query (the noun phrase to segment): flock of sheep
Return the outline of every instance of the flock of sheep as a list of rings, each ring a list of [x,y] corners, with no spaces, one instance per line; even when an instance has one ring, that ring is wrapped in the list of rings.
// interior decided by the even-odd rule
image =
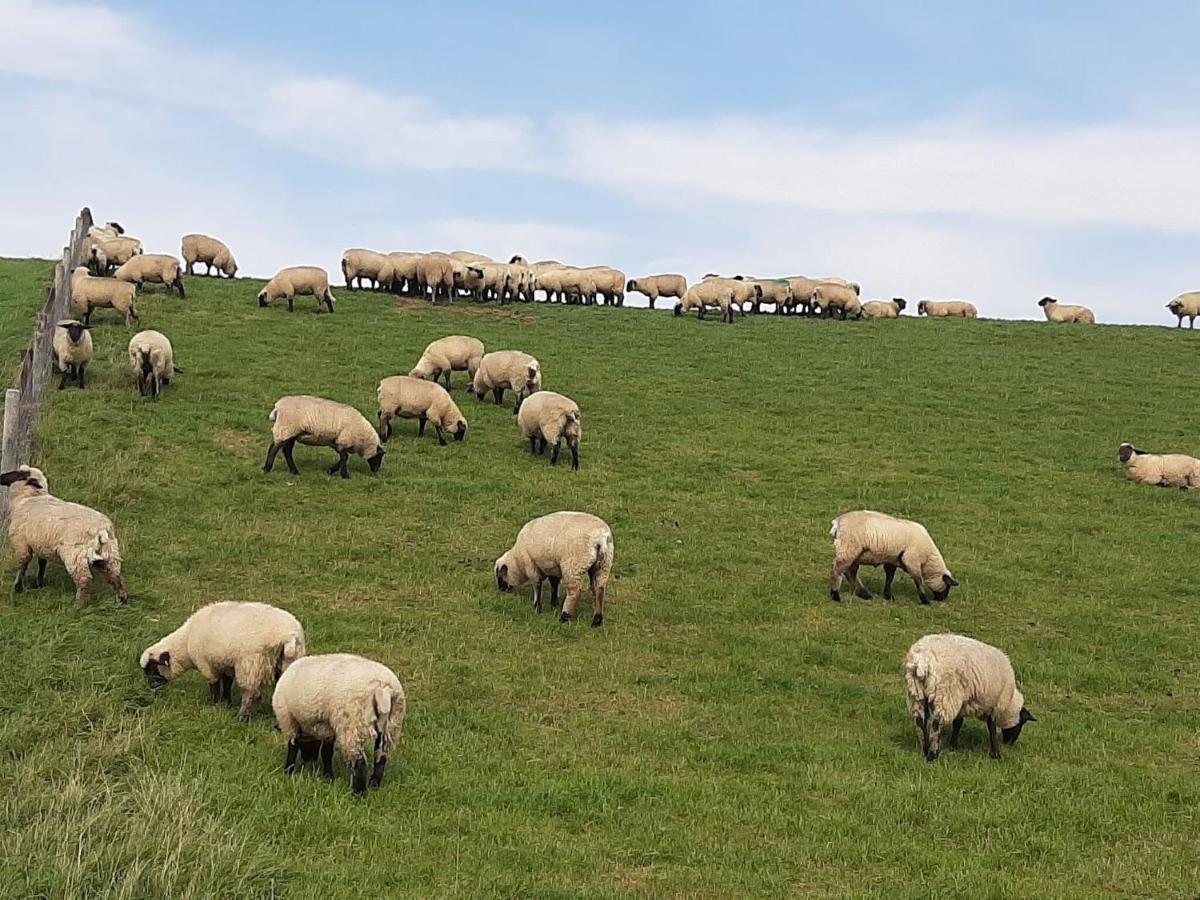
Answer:
[[[261,603],[221,602],[204,607],[143,653],[138,664],[155,687],[196,668],[209,684],[214,702],[231,701],[235,681],[241,692],[240,716],[247,721],[272,683],[274,716],[286,739],[286,772],[320,757],[323,775],[332,779],[335,748],[350,768],[355,793],[379,785],[406,712],[405,693],[395,673],[380,663],[350,654],[308,655],[303,627],[290,613]],[[272,434],[263,470],[270,472],[280,451],[292,475],[300,474],[292,455],[295,443],[330,447],[339,455],[328,471],[347,479],[349,455],[359,455],[377,472],[396,417],[418,419],[418,437],[432,421],[440,444],[467,437],[468,423],[450,394],[452,371],[466,371],[472,394],[501,404],[506,390],[515,392],[514,416],[533,453],[550,452],[554,464],[565,440],[577,471],[582,430],[579,406],[568,397],[542,389],[542,367],[536,358],[517,350],[488,351],[477,338],[455,335],[431,342],[408,374],[385,377],[378,386],[377,426],[350,405],[314,396],[284,396],[269,414]],[[574,268],[553,261],[497,263],[476,253],[394,253],[348,250],[341,261],[346,286],[413,293],[429,298],[532,302],[540,289],[548,302],[622,304],[625,290],[676,299],[676,314],[716,306],[725,320],[769,302],[781,313],[895,319],[906,306],[904,299],[859,303],[859,286],[841,279],[708,277],[690,286],[678,274],[632,279],[609,267]],[[955,747],[964,716],[986,721],[994,758],[1035,718],[1026,707],[1008,657],[996,648],[958,634],[928,635],[911,646],[904,665],[908,704],[927,759],[939,757],[943,726],[951,724],[950,747]],[[58,323],[52,343],[62,389],[72,379],[83,389],[94,349],[89,324],[95,308],[113,307],[130,323],[140,320],[134,304],[137,287],[156,282],[184,297],[183,270],[191,276],[197,263],[232,278],[238,264],[224,243],[204,235],[187,235],[182,243],[183,268],[173,256],[144,254],[141,243],[113,223],[91,228],[83,249],[87,263],[72,274],[72,297],[83,316]],[[43,471],[23,466],[0,475],[10,499],[10,540],[20,563],[13,590],[23,591],[29,564],[38,558],[37,587],[44,587],[48,560],[61,562],[75,583],[77,603],[89,602],[93,571],[101,574],[125,602],[120,546],[112,521],[100,512],[51,496]],[[532,585],[533,609],[540,613],[545,582],[562,622],[571,622],[586,578],[593,597],[592,627],[603,625],[606,589],[614,559],[614,536],[605,521],[584,512],[562,511],[529,521],[494,566],[496,586],[504,593]],[[834,518],[830,597],[839,602],[844,578],[860,598],[872,597],[857,574],[863,565],[885,569],[884,596],[891,601],[896,571],[911,577],[922,604],[945,600],[957,582],[922,524],[863,509]],[[1200,458],[1148,453],[1125,443],[1117,453],[1130,479],[1153,485],[1200,489]],[[155,397],[179,373],[168,338],[156,331],[141,331],[129,343],[129,362],[140,392]],[[257,294],[260,306],[309,294],[333,313],[334,298],[324,269],[305,266],[283,269]],[[1044,298],[1040,303],[1050,321],[1095,322],[1091,311]],[[975,318],[975,307],[965,301],[920,301],[919,314]],[[1200,316],[1200,292],[1182,295],[1168,304],[1180,319]],[[373,770],[368,777],[366,745],[373,743]]]

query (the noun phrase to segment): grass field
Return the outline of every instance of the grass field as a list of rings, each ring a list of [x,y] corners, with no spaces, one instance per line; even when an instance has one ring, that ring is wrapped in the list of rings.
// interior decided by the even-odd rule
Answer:
[[[312,298],[260,311],[254,282],[194,279],[186,301],[147,290],[139,302],[144,326],[168,333],[184,370],[157,404],[138,398],[123,357],[130,334],[110,310],[94,316],[97,355],[89,388],[52,394],[36,452],[54,494],[100,507],[117,522],[132,602],[119,609],[106,586],[80,611],[65,573],[52,567],[49,587],[0,602],[0,896],[511,896],[1191,896],[1200,884],[1199,497],[1125,481],[1115,458],[1122,439],[1159,451],[1197,452],[1197,336],[1165,329],[976,321],[835,322],[748,317],[731,327],[638,310],[424,305],[340,289],[336,316],[317,315]],[[138,654],[203,603],[248,598],[286,606],[304,622],[311,652],[358,651],[394,667],[409,693],[409,716],[385,787],[357,800],[339,760],[337,783],[282,775],[283,742],[265,711],[245,726],[193,674],[153,693],[135,664]],[[407,370],[431,338],[471,332],[492,348],[524,348],[542,360],[546,387],[572,395],[583,409],[582,471],[531,458],[509,411],[466,396],[461,372],[453,390],[471,425],[467,442],[444,447],[402,422],[378,476],[354,458],[349,482],[325,474],[332,450],[297,449],[301,477],[262,473],[272,402],[283,393],[314,393],[353,403],[373,419],[378,378]],[[965,632],[1009,651],[1038,721],[995,763],[981,722],[965,726],[962,749],[926,764],[905,709],[901,660],[915,638],[944,629]],[[573,507],[603,516],[615,531],[616,561],[605,627],[589,629],[590,598],[573,627],[495,590],[491,565],[531,516]],[[919,606],[910,582],[897,580],[898,602],[828,601],[831,517],[862,506],[921,519],[962,584],[943,605]],[[37,305],[28,263],[3,263],[4,304]]]

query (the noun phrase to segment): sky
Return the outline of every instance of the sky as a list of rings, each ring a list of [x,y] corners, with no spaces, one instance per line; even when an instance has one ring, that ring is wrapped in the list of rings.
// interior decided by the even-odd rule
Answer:
[[[864,297],[969,298],[986,317],[1041,318],[1037,300],[1046,295],[1090,306],[1104,322],[1174,324],[1164,304],[1181,291],[1200,288],[1200,68],[1192,63],[1200,32],[1200,5],[1192,3],[1016,2],[1002,4],[845,2],[373,3],[118,2],[85,4],[0,0],[0,206],[0,256],[57,255],[80,206],[89,205],[99,222],[116,218],[152,252],[178,253],[181,234],[207,232],[229,243],[245,275],[268,276],[284,265],[315,264],[336,272],[343,249],[456,250],[618,267],[631,276],[654,273],[843,276],[862,283]]]

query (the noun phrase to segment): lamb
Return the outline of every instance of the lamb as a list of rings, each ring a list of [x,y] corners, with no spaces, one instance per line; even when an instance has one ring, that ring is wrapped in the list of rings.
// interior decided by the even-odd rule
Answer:
[[[918,523],[867,510],[842,513],[832,521],[831,535],[834,539],[835,558],[830,577],[830,595],[832,600],[840,602],[843,576],[848,576],[855,594],[863,599],[871,599],[871,594],[857,578],[860,565],[883,566],[885,573],[884,597],[888,600],[895,600],[892,585],[898,567],[912,578],[922,604],[929,605],[932,599],[944,602],[952,587],[958,584],[946,566],[942,556],[926,529]]]
[[[472,382],[471,392],[482,401],[487,391],[491,390],[497,406],[503,402],[504,390],[509,389],[515,391],[517,396],[513,410],[514,416],[518,411],[524,398],[542,389],[542,371],[537,359],[521,351],[493,351],[484,355],[480,361]]]
[[[81,606],[89,603],[93,568],[101,572],[116,592],[118,602],[125,603],[128,597],[121,575],[120,547],[113,524],[107,516],[86,506],[62,500],[49,494],[47,481],[41,469],[24,465],[0,475],[0,486],[8,486],[10,512],[9,535],[12,548],[19,561],[19,569],[12,589],[18,593],[24,590],[24,578],[28,565],[36,554],[38,561],[37,588],[46,587],[45,573],[48,560],[57,560],[65,567],[76,587],[76,602]]]
[[[1042,307],[1047,320],[1053,322],[1095,324],[1095,319],[1093,312],[1084,306],[1061,304],[1054,298],[1047,296],[1038,301],[1038,305]]]
[[[88,326],[74,319],[65,319],[56,323],[52,341],[52,347],[56,364],[61,374],[59,389],[64,389],[69,378],[74,378],[81,389],[85,387],[85,371],[94,354],[93,342]]]
[[[275,404],[269,416],[272,425],[272,440],[267,453],[263,471],[271,472],[278,452],[282,449],[290,474],[300,475],[291,453],[296,442],[312,446],[329,446],[339,453],[339,460],[328,469],[330,476],[340,472],[342,479],[349,479],[348,459],[351,452],[365,458],[372,473],[379,471],[385,451],[377,431],[359,411],[348,405],[308,395],[283,396]]]
[[[973,319],[977,317],[977,311],[975,306],[968,302],[959,300],[943,301],[936,301],[925,299],[918,302],[918,315],[925,315],[931,317],[960,317]]]
[[[90,318],[94,309],[107,307],[116,309],[124,315],[127,326],[140,319],[134,304],[136,287],[132,284],[111,278],[103,278],[90,275],[86,266],[79,266],[73,271],[71,281],[71,299],[74,305],[82,311],[81,319],[85,325],[90,325]]]
[[[660,275],[647,276],[627,281],[626,286],[626,292],[636,292],[645,295],[649,301],[649,308],[654,309],[655,303],[659,297],[672,297],[681,299],[687,290],[687,281],[683,275],[675,274],[664,274]]]
[[[267,685],[276,682],[285,671],[306,653],[304,630],[298,620],[286,611],[263,603],[226,601],[210,604],[193,613],[179,628],[147,648],[140,657],[139,666],[152,686],[158,687],[193,669],[197,669],[209,685],[212,702],[232,702],[232,687],[236,680],[242,696],[238,716],[243,721],[249,721]]]
[[[367,763],[364,743],[374,741],[374,763],[369,785],[379,787],[406,713],[406,699],[401,683],[393,671],[380,663],[352,654],[339,653],[303,657],[290,666],[277,682],[272,702],[277,724],[287,741],[285,772],[290,776],[297,772],[301,760],[312,761],[320,755],[323,777],[330,781],[334,778],[333,755],[335,746],[352,772],[352,790],[360,796],[368,791]]]
[[[899,318],[901,313],[906,307],[906,300],[897,297],[890,301],[872,300],[862,304],[862,317],[867,318]]]
[[[202,234],[190,234],[183,237],[181,243],[181,255],[185,263],[187,276],[193,276],[195,263],[202,262],[206,265],[205,275],[212,275],[215,270],[231,278],[235,277],[238,267],[236,261],[228,247],[221,240]]]
[[[162,387],[169,384],[172,377],[178,374],[183,374],[183,370],[174,365],[172,346],[166,336],[156,330],[144,330],[134,335],[128,346],[128,356],[131,370],[135,373],[140,396],[148,393],[155,401],[159,398]]]
[[[287,299],[289,313],[294,310],[294,296],[299,295],[312,295],[317,299],[319,312],[321,302],[325,303],[330,314],[334,312],[335,299],[330,290],[327,272],[323,268],[312,266],[295,266],[281,269],[264,287],[257,296],[259,307],[267,307],[272,300],[282,297]]]
[[[362,289],[364,279],[371,281],[373,289],[391,291],[394,275],[393,264],[387,255],[364,249],[349,249],[342,255],[341,266],[347,289],[354,290],[355,286],[353,282],[357,279],[357,288]]]
[[[1184,490],[1200,488],[1200,459],[1182,454],[1151,454],[1126,442],[1121,444],[1118,451],[1119,458],[1125,469],[1128,478],[1146,484],[1163,487],[1177,487]]]
[[[486,349],[483,342],[475,338],[461,335],[453,335],[431,342],[425,349],[416,366],[409,372],[410,376],[417,378],[427,378],[431,376],[435,382],[444,375],[446,390],[451,389],[451,371],[466,371],[472,382]]]
[[[1182,321],[1186,316],[1189,320],[1189,328],[1194,329],[1194,321],[1200,314],[1200,291],[1194,291],[1180,294],[1167,304],[1167,308],[1178,317],[1177,328],[1182,327]]]
[[[157,283],[165,285],[169,292],[172,288],[178,291],[180,298],[185,298],[185,290],[179,263],[173,256],[161,254],[147,254],[135,256],[117,268],[113,276],[118,280],[132,283],[140,287],[145,283]]]
[[[858,294],[851,285],[843,284],[834,281],[824,280],[818,282],[813,295],[813,301],[820,304],[823,309],[823,315],[830,316],[838,313],[841,319],[854,318],[862,318],[862,307]]]
[[[428,382],[416,377],[399,375],[385,378],[380,381],[377,392],[379,404],[379,439],[385,442],[389,440],[392,433],[391,421],[394,416],[419,419],[418,437],[423,436],[427,421],[432,419],[440,446],[446,446],[445,432],[452,432],[456,441],[461,441],[465,438],[468,426],[458,407],[445,389],[435,382]]]
[[[561,511],[531,520],[520,531],[512,548],[495,561],[495,574],[498,590],[507,593],[533,582],[533,610],[540,614],[542,583],[549,578],[552,606],[557,606],[559,581],[566,581],[566,594],[559,621],[565,623],[572,621],[582,587],[582,580],[585,574],[589,577],[594,603],[593,627],[600,627],[604,617],[604,594],[614,560],[614,544],[611,529],[601,518],[583,512]]]
[[[698,317],[704,320],[707,306],[718,306],[721,311],[721,321],[732,324],[734,320],[733,309],[733,289],[731,285],[735,283],[730,280],[717,278],[710,278],[689,287],[674,309],[674,316],[679,317],[694,308],[698,309]]]
[[[1038,721],[1026,707],[1009,658],[998,648],[959,634],[931,634],[923,637],[910,647],[905,662],[907,704],[921,739],[924,756],[930,762],[937,761],[941,747],[941,732],[946,722],[952,722],[949,749],[957,749],[959,732],[965,716],[982,719],[987,723],[991,758],[999,760],[1001,755],[997,731],[999,727],[1004,744],[1016,744],[1025,723]]]
[[[540,391],[534,394],[521,405],[517,421],[525,436],[529,439],[531,452],[537,454],[544,454],[547,444],[553,445],[550,460],[550,464],[557,464],[561,443],[565,439],[572,456],[572,470],[579,470],[579,446],[581,438],[581,419],[578,405],[568,397],[551,391]]]

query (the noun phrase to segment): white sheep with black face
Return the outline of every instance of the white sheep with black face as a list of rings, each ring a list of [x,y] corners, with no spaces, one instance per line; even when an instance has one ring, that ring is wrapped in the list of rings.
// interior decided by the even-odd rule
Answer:
[[[70,377],[75,379],[81,389],[86,386],[86,368],[94,356],[94,348],[88,325],[73,319],[66,319],[56,323],[52,339],[52,347],[57,368],[62,373],[59,388],[64,389]]]
[[[1177,328],[1181,328],[1184,317],[1189,318],[1189,328],[1194,329],[1195,320],[1200,314],[1200,291],[1184,292],[1172,299],[1166,306],[1171,312],[1177,316]]]
[[[1047,296],[1038,301],[1038,305],[1042,308],[1047,320],[1052,322],[1094,324],[1095,317],[1092,311],[1086,307],[1075,305],[1061,304],[1054,298]]]
[[[1119,446],[1118,455],[1128,477],[1132,480],[1155,486],[1166,487],[1176,487],[1187,490],[1200,488],[1200,459],[1182,454],[1152,454],[1138,448],[1127,442]]]
[[[328,273],[322,268],[313,266],[295,266],[282,269],[264,286],[257,296],[259,307],[267,307],[273,299],[286,298],[289,312],[294,311],[294,298],[298,295],[313,295],[318,301],[318,311],[323,301],[331,315],[334,311],[335,299],[329,287]]]
[[[339,459],[328,469],[331,475],[340,473],[342,478],[349,478],[348,459],[352,453],[364,458],[372,472],[377,472],[381,466],[385,451],[378,433],[365,417],[354,407],[334,401],[307,395],[283,396],[275,404],[269,416],[272,423],[272,440],[264,465],[264,472],[272,471],[277,452],[282,451],[290,473],[300,475],[291,453],[296,442],[307,445],[332,447],[339,455]]]
[[[925,528],[919,523],[868,510],[859,510],[841,514],[833,520],[830,533],[834,540],[835,558],[830,577],[830,596],[835,601],[840,601],[843,577],[849,577],[854,594],[866,600],[872,596],[858,578],[859,566],[882,566],[885,571],[884,595],[887,600],[894,600],[892,585],[897,569],[901,569],[912,578],[922,604],[945,600],[951,590],[958,582],[949,571],[940,552]]]
[[[471,391],[482,401],[488,392],[492,392],[495,404],[501,405],[506,390],[512,390],[517,394],[513,414],[517,413],[524,399],[542,389],[542,372],[540,362],[532,356],[522,351],[505,350],[487,353],[481,359],[472,381]]]

